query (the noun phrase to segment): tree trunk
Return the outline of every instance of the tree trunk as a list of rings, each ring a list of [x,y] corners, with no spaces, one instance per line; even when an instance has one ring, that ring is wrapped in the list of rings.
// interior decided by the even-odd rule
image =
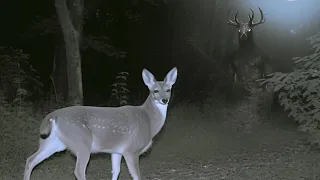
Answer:
[[[82,38],[83,25],[84,9],[84,0],[68,0],[72,2],[71,6],[68,8],[71,10],[72,18],[72,23],[76,32],[77,32],[78,36],[78,43],[80,48],[82,42]]]
[[[80,45],[82,32],[83,20],[83,0],[74,0],[72,6],[71,14],[72,16],[72,21],[67,7],[66,0],[55,0],[55,5],[58,16],[62,30],[66,49],[67,68],[68,82],[68,102],[72,105],[82,105],[83,103],[82,75],[81,70],[81,66]]]

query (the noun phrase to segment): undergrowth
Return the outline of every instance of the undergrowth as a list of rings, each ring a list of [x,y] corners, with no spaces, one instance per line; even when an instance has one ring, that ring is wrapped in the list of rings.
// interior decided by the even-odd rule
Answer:
[[[42,84],[39,79],[40,79],[35,69],[28,63],[29,55],[25,53],[20,49],[14,49],[3,45],[0,49],[0,112],[1,116],[14,115],[19,115],[25,111],[25,113],[30,113],[30,109],[32,109],[31,99],[38,97],[42,94],[41,88]]]
[[[284,110],[288,112],[288,116],[293,118],[299,125],[299,130],[306,132],[310,132],[312,135],[311,143],[319,145],[320,139],[320,33],[319,33],[307,39],[311,45],[311,49],[312,53],[306,56],[302,57],[296,57],[292,59],[295,61],[296,68],[293,72],[287,73],[283,73],[279,72],[272,74],[270,74],[268,78],[261,83],[262,84],[268,83],[273,87],[273,91],[278,95],[279,103],[283,106]]]
[[[116,107],[121,106],[127,105],[128,103],[129,98],[128,95],[130,92],[130,90],[128,88],[128,81],[129,73],[127,72],[119,72],[116,77],[115,79],[116,79],[114,83],[111,85],[112,87],[110,99],[108,106]]]

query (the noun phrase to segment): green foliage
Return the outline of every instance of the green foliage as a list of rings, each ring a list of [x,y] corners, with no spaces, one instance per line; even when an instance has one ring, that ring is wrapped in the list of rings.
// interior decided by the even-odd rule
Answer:
[[[117,76],[116,77],[116,81],[110,86],[112,86],[112,90],[111,97],[110,106],[120,106],[127,105],[128,103],[128,93],[130,92],[127,87],[127,82],[129,74],[128,72],[119,72]]]
[[[42,93],[41,88],[42,84],[40,83],[39,78],[36,71],[28,61],[29,55],[24,53],[21,49],[19,50],[13,49],[10,47],[3,46],[5,47],[0,47],[0,93],[2,104],[14,105],[13,104],[21,106],[28,106],[24,103],[28,97],[40,95]]]
[[[10,47],[2,46],[4,47],[0,47],[0,110],[1,118],[4,119],[7,117],[13,118],[19,116],[31,116],[32,112],[33,106],[29,98],[38,96],[42,94],[41,88],[42,84],[40,83],[39,78],[35,69],[28,63],[29,55],[24,53],[21,49],[14,49]]]
[[[268,83],[278,95],[280,103],[289,114],[288,115],[298,122],[302,131],[314,133],[319,131],[320,127],[320,33],[319,33],[307,39],[310,41],[313,52],[312,54],[302,57],[298,57],[292,58],[295,62],[297,69],[290,73],[285,73],[277,72],[268,76],[270,77],[261,83],[262,84]]]

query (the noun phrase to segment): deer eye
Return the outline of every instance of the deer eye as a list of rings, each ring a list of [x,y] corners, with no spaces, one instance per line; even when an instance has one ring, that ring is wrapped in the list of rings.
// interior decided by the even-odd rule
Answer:
[[[251,30],[252,29],[247,30],[250,32]]]
[[[167,88],[166,92],[170,92],[172,90],[168,89]]]
[[[159,90],[155,90],[152,92],[156,93],[159,93]]]

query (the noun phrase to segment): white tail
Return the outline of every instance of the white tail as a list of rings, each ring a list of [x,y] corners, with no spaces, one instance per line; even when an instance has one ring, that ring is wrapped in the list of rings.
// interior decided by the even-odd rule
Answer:
[[[74,174],[78,180],[86,180],[86,168],[90,158],[90,154],[100,152],[111,153],[112,165],[112,180],[117,180],[120,173],[120,167],[122,156],[124,157],[131,175],[134,180],[141,180],[139,165],[139,155],[146,151],[151,146],[153,137],[159,132],[165,123],[167,108],[170,99],[172,86],[175,82],[177,77],[177,68],[173,68],[166,76],[164,81],[157,81],[149,71],[145,69],[142,72],[142,77],[145,84],[151,92],[142,106],[124,106],[115,108],[109,107],[75,106],[59,109],[47,115],[44,119],[40,127],[40,146],[39,150],[27,159],[24,174],[24,180],[29,180],[33,169],[38,164],[55,153],[68,149],[76,155],[77,159]]]

